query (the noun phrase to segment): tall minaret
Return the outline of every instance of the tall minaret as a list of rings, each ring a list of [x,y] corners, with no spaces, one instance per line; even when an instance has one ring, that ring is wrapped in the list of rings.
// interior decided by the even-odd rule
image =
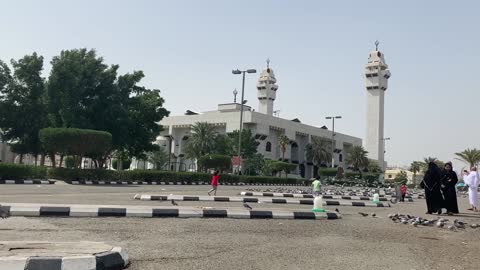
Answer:
[[[273,113],[273,107],[274,101],[276,97],[276,92],[278,88],[274,74],[273,70],[269,66],[270,61],[271,60],[267,59],[267,68],[262,71],[258,80],[257,85],[257,94],[259,102],[258,111],[263,114],[272,115]]]
[[[379,42],[375,41],[375,50],[371,52],[368,59],[368,63],[365,68],[365,76],[367,95],[367,122],[366,145],[366,151],[368,151],[368,158],[378,161],[380,168],[384,168],[384,156],[385,152],[384,147],[384,98],[385,92],[388,86],[388,80],[391,75],[388,66],[385,62],[384,56],[378,49]]]

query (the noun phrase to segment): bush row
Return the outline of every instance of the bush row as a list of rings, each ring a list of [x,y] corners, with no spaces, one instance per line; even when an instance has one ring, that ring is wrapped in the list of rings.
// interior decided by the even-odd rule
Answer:
[[[0,163],[0,180],[16,180],[39,179],[46,179],[47,173],[47,167],[37,166],[39,167],[25,165],[2,163]]]
[[[152,170],[142,170],[120,171],[87,169],[85,170],[80,170],[61,168],[53,168],[48,170],[48,175],[49,179],[52,179],[68,181],[91,181],[95,180],[100,181],[133,181],[156,182],[182,182],[187,184],[191,183],[208,182],[211,180],[211,175],[206,173],[176,172]],[[220,182],[227,183],[243,183],[247,184],[251,183],[266,184],[303,184],[303,179],[273,177],[255,176],[245,176],[222,174],[220,178]]]

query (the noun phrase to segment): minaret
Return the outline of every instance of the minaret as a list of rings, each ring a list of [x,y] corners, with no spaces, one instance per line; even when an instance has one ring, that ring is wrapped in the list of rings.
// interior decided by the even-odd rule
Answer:
[[[259,102],[258,111],[263,114],[272,115],[273,113],[273,107],[274,101],[276,97],[276,92],[278,88],[274,74],[273,70],[269,66],[270,61],[271,60],[267,59],[267,68],[262,71],[258,80],[257,85],[257,94]]]
[[[384,56],[378,49],[379,41],[375,42],[376,47],[374,51],[370,52],[368,63],[365,67],[365,76],[367,95],[367,122],[366,145],[366,151],[368,151],[368,158],[378,161],[380,168],[384,168],[384,124],[384,96],[388,86],[388,80],[391,75],[388,66],[385,62]]]

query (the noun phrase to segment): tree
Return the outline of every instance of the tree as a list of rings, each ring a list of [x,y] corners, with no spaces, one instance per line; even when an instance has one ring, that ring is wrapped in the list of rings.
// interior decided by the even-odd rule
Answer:
[[[280,174],[281,176],[281,172],[285,172],[285,176],[288,177],[288,173],[296,169],[297,165],[286,162],[280,161],[272,161],[270,165],[270,166],[274,173],[275,172],[280,172]]]
[[[413,183],[416,187],[416,180],[417,173],[419,173],[422,167],[422,166],[421,162],[417,161],[413,161],[410,166],[410,170],[413,174]]]
[[[357,145],[353,146],[351,150],[348,154],[346,160],[349,165],[353,166],[354,170],[359,172],[361,168],[364,168],[368,166],[369,161],[367,157],[368,152],[362,147],[364,146]]]
[[[375,160],[369,160],[367,168],[368,172],[373,173],[381,173],[382,171],[382,167],[381,169],[377,161]]]
[[[314,137],[313,136],[312,141],[308,146],[307,144],[307,158],[312,160],[317,166],[322,166],[320,165],[325,164],[331,161],[332,157],[332,145],[331,141],[325,138],[321,137]]]
[[[424,158],[424,160],[422,164],[422,169],[424,172],[428,169],[428,165],[430,162],[434,162],[439,168],[443,168],[445,163],[439,160],[435,157],[426,157],[428,158]]]
[[[112,135],[107,132],[83,129],[65,128],[46,128],[39,131],[39,138],[45,151],[50,155],[53,167],[55,167],[55,154],[66,155],[72,155],[74,163],[74,168],[80,168],[82,157],[102,156],[111,149]]]
[[[155,169],[161,169],[168,161],[168,155],[166,151],[162,148],[158,148],[158,150],[150,152],[147,154],[147,158],[148,162],[152,163]]]
[[[279,135],[278,142],[279,146],[282,153],[282,160],[285,160],[285,153],[290,142],[289,138],[287,136],[283,135],[281,135],[280,137]]]
[[[257,153],[257,148],[258,144],[253,135],[251,130],[249,129],[242,129],[241,146],[241,148],[242,156],[247,158],[252,156]],[[238,148],[239,132],[240,131],[236,130],[229,134],[228,135],[231,139],[233,150],[233,155],[238,155]]]
[[[77,128],[85,129],[104,130],[112,134],[112,150],[125,153],[130,157],[147,158],[145,153],[155,150],[154,142],[162,128],[157,123],[170,113],[163,107],[164,100],[160,96],[160,91],[156,89],[148,89],[138,85],[144,76],[143,71],[137,71],[117,77],[118,65],[105,65],[102,58],[97,56],[95,50],[79,49],[61,51],[60,56],[55,56],[51,62],[52,68],[49,78],[47,90],[48,110],[48,117],[50,124],[54,127]]]
[[[467,149],[461,152],[456,153],[454,154],[458,157],[457,160],[459,160],[467,164],[471,167],[477,166],[480,161],[480,151],[474,148],[475,149]]]
[[[0,61],[0,130],[2,130],[2,138],[11,144],[13,150],[21,155],[26,154],[33,154],[36,158],[38,154],[42,153],[41,144],[38,137],[38,131],[46,125],[46,114],[44,98],[45,88],[45,80],[41,75],[43,68],[43,57],[34,53],[31,55],[27,55],[17,61],[12,59],[11,62],[13,69],[13,76],[11,76],[8,67],[4,63]]]
[[[246,174],[251,175],[256,175],[260,173],[261,173],[263,166],[265,162],[263,154],[257,153],[247,158],[243,161],[244,170]]]
[[[394,182],[402,184],[406,184],[408,181],[408,177],[406,172],[404,171],[402,171],[395,177]]]
[[[234,149],[235,141],[228,135],[221,134],[217,134],[215,137],[214,142],[214,146],[212,152],[212,154],[218,154],[232,156],[236,155]],[[237,143],[238,145],[238,141],[237,139]]]
[[[214,126],[213,126],[206,122],[197,122],[192,126],[191,131],[191,135],[185,146],[185,153],[187,158],[194,159],[198,159],[203,156],[212,152],[215,146],[215,138],[217,134],[215,130]]]

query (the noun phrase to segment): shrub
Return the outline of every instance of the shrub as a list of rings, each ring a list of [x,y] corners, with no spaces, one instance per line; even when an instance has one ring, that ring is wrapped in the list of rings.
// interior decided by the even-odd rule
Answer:
[[[99,159],[104,156],[110,150],[112,141],[112,135],[107,132],[94,130],[70,128],[47,128],[39,130],[39,138],[44,148],[52,158],[55,154],[68,155],[72,155],[74,162],[74,167],[78,168],[80,165],[82,157],[88,156],[94,158]]]
[[[86,180],[91,181],[95,180],[100,181],[133,181],[156,182],[181,182],[187,184],[211,181],[211,175],[206,173],[176,172],[169,171],[147,170],[116,171],[110,170],[87,169],[83,170],[60,168],[51,168],[48,172],[49,178],[68,181],[77,181]],[[273,177],[255,176],[250,176],[222,174],[220,178],[220,183],[231,184],[239,183],[254,184],[298,184],[302,183],[303,179]]]
[[[73,157],[69,156],[67,156],[64,161],[65,163],[65,167],[68,168],[73,169],[74,167],[74,162]]]
[[[360,179],[361,177],[361,173],[357,172],[347,172],[343,175],[345,175],[345,178],[350,179]]]
[[[122,160],[122,170],[126,170],[130,168],[131,162],[131,160]],[[117,169],[118,167],[118,159],[113,159],[112,162],[112,168]]]
[[[0,180],[17,180],[40,179],[46,179],[47,171],[46,167],[40,166],[39,167],[33,166],[14,164],[0,164]]]
[[[339,171],[335,168],[319,168],[318,172],[320,176],[332,177],[337,175],[337,171]]]

